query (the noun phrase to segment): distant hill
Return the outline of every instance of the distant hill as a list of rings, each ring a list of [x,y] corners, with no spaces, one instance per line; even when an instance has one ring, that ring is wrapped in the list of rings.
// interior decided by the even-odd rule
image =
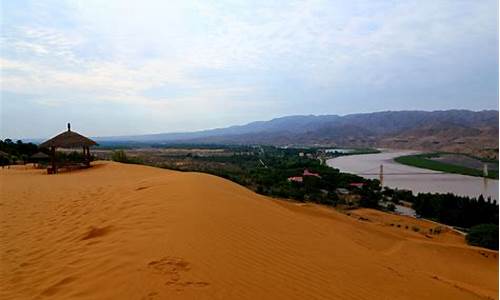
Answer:
[[[352,114],[343,116],[335,115],[305,115],[281,117],[267,121],[258,121],[247,124],[203,131],[99,138],[96,140],[110,142],[169,143],[209,143],[242,144],[301,145],[346,146],[367,146],[455,151],[491,155],[498,152],[498,123],[499,113],[495,110],[488,110],[476,112],[465,110],[448,110],[444,111],[392,111],[358,114]]]

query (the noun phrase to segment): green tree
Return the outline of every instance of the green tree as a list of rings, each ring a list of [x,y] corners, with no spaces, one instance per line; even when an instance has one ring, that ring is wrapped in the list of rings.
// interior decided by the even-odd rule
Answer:
[[[499,229],[498,225],[494,224],[481,224],[472,227],[466,237],[467,242],[471,245],[473,245],[487,248],[489,249],[498,250],[499,241],[498,240],[499,233]]]
[[[129,160],[126,154],[123,150],[115,150],[117,151],[113,151],[112,156],[112,160],[117,162],[128,163],[129,161]]]

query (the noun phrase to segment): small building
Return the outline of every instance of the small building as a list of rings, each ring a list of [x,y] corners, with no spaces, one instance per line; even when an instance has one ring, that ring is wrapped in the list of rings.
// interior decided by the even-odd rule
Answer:
[[[317,173],[310,172],[308,169],[305,169],[303,172],[303,176],[312,176],[320,178],[322,177]]]
[[[349,186],[357,188],[361,188],[366,184],[362,183],[350,183]]]
[[[50,158],[50,156],[42,152],[38,152],[30,157],[32,158],[30,159],[37,160],[42,160]]]
[[[352,192],[345,188],[337,188],[335,191],[335,192],[339,199],[343,201],[348,204],[352,204],[360,201],[361,197],[361,196],[357,194]]]
[[[46,148],[50,149],[50,158],[51,156],[52,167],[47,169],[47,172],[50,174],[57,173],[58,166],[56,160],[56,148],[81,148],[83,152],[84,159],[82,163],[87,167],[90,167],[91,156],[90,153],[90,147],[97,145],[96,142],[78,133],[71,130],[70,122],[67,125],[67,131],[64,132],[46,141],[39,145],[40,148]]]
[[[295,182],[302,183],[303,181],[303,177],[301,176],[291,176],[293,177],[289,177],[287,180],[290,182]]]
[[[349,195],[350,193],[350,191],[348,189],[344,188],[338,188],[336,189],[335,190],[335,191],[338,196]]]
[[[47,163],[49,161],[50,157],[50,156],[42,152],[37,152],[37,153],[31,156],[30,158],[31,162],[33,162],[35,167],[37,168],[41,168],[43,164]]]

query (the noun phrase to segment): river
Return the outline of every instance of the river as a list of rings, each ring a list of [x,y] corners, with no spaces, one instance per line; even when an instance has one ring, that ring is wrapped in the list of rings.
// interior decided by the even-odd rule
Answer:
[[[446,173],[408,166],[397,163],[393,160],[395,157],[417,153],[416,151],[398,150],[384,150],[382,153],[344,156],[328,160],[327,164],[332,167],[339,169],[343,172],[357,174],[369,179],[379,178],[380,165],[383,165],[384,173],[383,185],[387,187],[411,190],[415,193],[424,192],[452,193],[465,196],[478,197],[481,193],[485,198],[489,196],[493,199],[498,199],[499,191],[498,189],[499,185],[498,180],[489,179],[485,179],[478,177]],[[409,173],[421,173],[419,174],[407,174]]]

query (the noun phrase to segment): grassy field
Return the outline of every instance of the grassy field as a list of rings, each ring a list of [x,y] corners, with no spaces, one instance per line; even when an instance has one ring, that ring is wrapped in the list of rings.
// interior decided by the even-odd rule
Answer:
[[[398,157],[393,160],[399,163],[416,167],[449,173],[459,174],[472,176],[483,177],[483,172],[480,170],[459,165],[451,164],[437,161],[430,159],[434,157],[438,157],[441,153],[426,153],[422,154],[412,155]],[[488,173],[488,178],[495,179],[499,179],[498,171],[490,170]]]

